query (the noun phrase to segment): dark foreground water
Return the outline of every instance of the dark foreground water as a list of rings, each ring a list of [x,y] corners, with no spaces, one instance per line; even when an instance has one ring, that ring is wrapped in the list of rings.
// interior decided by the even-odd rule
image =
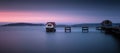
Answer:
[[[95,30],[95,28],[90,28],[90,32],[88,33],[83,33],[81,32],[81,28],[72,28],[72,32],[70,33],[65,33],[63,29],[65,28],[57,28],[57,32],[55,33],[46,33],[44,27],[34,26],[27,26],[25,27],[0,27],[0,53],[119,53],[120,44],[118,39],[117,39],[111,35],[106,34],[102,33],[99,31]]]

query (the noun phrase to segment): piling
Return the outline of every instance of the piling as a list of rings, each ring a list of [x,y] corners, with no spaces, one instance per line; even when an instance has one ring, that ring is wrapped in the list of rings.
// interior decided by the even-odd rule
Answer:
[[[87,27],[82,27],[82,32],[89,32],[89,28]]]
[[[96,27],[96,30],[98,30],[102,32],[104,32],[104,31],[101,26]]]
[[[101,30],[101,27],[99,26],[95,28],[97,29],[95,30]]]
[[[65,32],[71,32],[71,27],[70,26],[66,26],[65,28]]]

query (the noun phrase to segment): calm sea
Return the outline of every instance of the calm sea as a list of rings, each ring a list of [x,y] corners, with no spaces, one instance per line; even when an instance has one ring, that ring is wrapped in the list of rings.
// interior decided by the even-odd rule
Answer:
[[[80,27],[75,27],[77,28],[73,27],[72,30],[72,32],[70,33],[66,33],[64,32],[64,28],[61,27],[57,28],[57,32],[53,33],[46,33],[45,30],[44,26],[18,26],[14,27],[0,27],[0,53],[119,53],[120,47],[120,43],[119,43],[120,41],[111,35],[107,34],[105,34],[95,29],[95,27],[90,27],[89,31],[91,32],[86,33],[82,33]]]

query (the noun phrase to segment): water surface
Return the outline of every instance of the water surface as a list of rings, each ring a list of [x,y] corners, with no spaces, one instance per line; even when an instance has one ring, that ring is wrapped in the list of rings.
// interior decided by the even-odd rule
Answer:
[[[40,26],[19,26],[15,27],[0,27],[0,52],[6,53],[5,52],[11,53],[9,52],[14,53],[119,53],[119,51],[120,45],[118,40],[111,35],[102,33],[101,32],[96,30],[95,27],[91,27],[90,30],[90,32],[86,33],[82,33],[80,27],[75,27],[77,28],[73,27],[72,30],[72,32],[70,33],[66,33],[64,32],[64,28],[59,27],[58,29],[57,27],[57,32],[55,33],[46,33],[45,30],[44,26],[40,27]]]

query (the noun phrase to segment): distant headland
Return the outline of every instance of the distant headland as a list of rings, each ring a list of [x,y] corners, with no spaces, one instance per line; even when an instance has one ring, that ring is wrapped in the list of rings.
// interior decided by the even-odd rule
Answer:
[[[57,24],[56,27],[63,27],[67,26],[76,27],[87,26],[91,27],[98,26],[102,25],[99,23],[85,23],[81,24],[75,24],[71,25],[61,24]],[[45,26],[45,24],[41,23],[37,24],[33,23],[11,23],[7,24],[1,25],[2,27],[9,26]],[[113,23],[113,25],[120,25],[120,23]]]
[[[44,26],[44,24],[39,24],[27,23],[9,23],[11,24],[0,25],[3,26]]]

